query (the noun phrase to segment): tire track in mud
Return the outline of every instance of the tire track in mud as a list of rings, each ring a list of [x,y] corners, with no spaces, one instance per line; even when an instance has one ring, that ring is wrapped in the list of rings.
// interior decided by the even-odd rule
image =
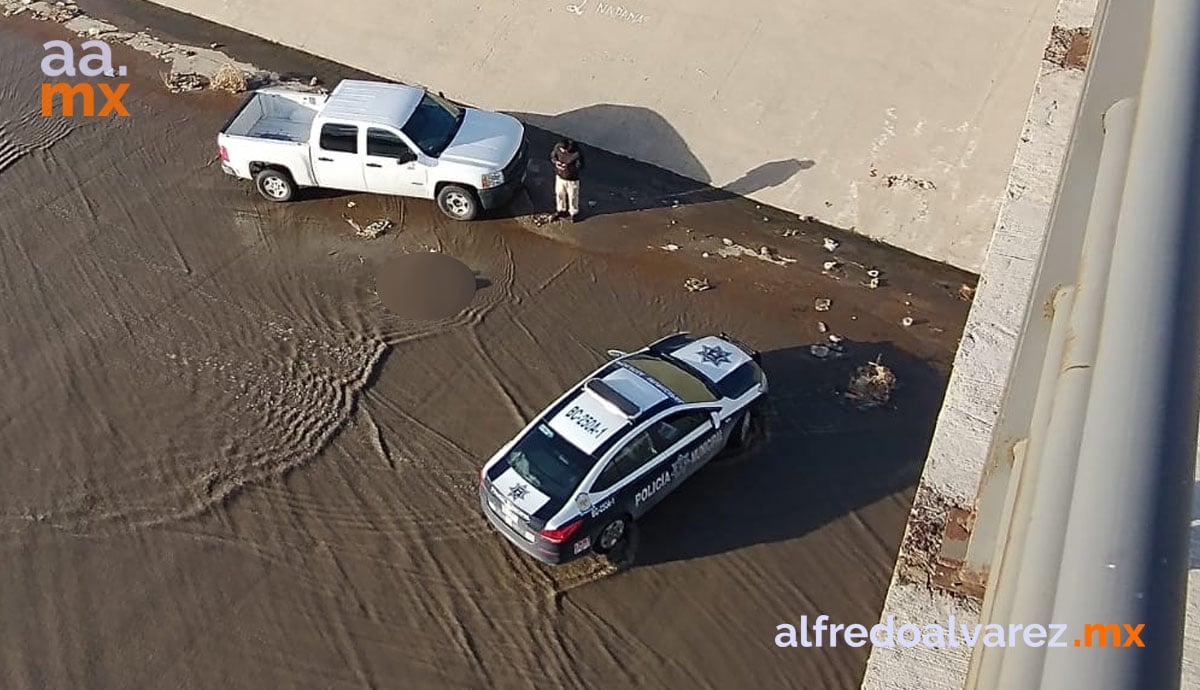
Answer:
[[[58,142],[70,135],[78,126],[66,118],[57,116],[49,117],[42,116],[40,112],[30,111],[14,120],[0,115],[0,173],[4,173],[11,166],[29,154],[48,150]],[[0,91],[0,102],[7,101],[14,96],[10,89]]]

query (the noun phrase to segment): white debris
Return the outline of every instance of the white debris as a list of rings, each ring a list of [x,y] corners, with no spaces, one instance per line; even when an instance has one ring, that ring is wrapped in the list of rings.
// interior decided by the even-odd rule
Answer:
[[[673,252],[678,250],[679,246],[673,243],[669,243],[669,244],[661,246],[660,248],[666,251]]]
[[[840,265],[838,261],[834,260],[824,262],[823,267],[823,271],[831,271],[835,269]]]
[[[702,292],[713,288],[708,282],[707,279],[701,278],[690,278],[685,281],[684,286],[689,292]]]
[[[844,341],[844,337],[839,335],[833,334],[829,334],[828,339],[831,343],[837,344]]]
[[[836,250],[840,246],[839,242],[831,238],[826,237],[824,240],[823,245],[826,250],[832,252]]]
[[[904,317],[901,321],[901,325],[907,328],[913,325],[914,321],[912,317]]]
[[[818,331],[822,333],[826,333],[828,331],[828,327],[826,323],[820,320],[817,324]]]
[[[722,243],[726,246],[732,246],[735,244],[734,243],[731,239],[727,238],[722,238]]]
[[[748,256],[772,263],[781,266],[785,266],[796,262],[796,259],[778,255],[774,250],[769,247],[761,247],[757,252],[751,249],[742,245],[736,244],[729,240],[722,240],[726,247],[718,250],[718,252],[722,257],[731,258],[742,256]]]
[[[826,298],[817,298],[814,303],[814,309],[819,312],[824,312],[829,311],[832,303],[830,299]]]
[[[357,205],[355,201],[351,201],[347,202],[347,208],[353,208]]]

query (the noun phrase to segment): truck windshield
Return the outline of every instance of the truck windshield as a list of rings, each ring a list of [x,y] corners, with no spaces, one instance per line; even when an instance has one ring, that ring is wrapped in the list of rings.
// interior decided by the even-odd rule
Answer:
[[[426,155],[437,157],[447,148],[456,135],[461,125],[465,110],[430,93],[426,92],[402,130]]]
[[[584,453],[559,436],[545,424],[539,424],[511,449],[506,458],[508,464],[524,479],[544,493],[552,497],[564,497],[572,494],[595,463],[596,459]]]

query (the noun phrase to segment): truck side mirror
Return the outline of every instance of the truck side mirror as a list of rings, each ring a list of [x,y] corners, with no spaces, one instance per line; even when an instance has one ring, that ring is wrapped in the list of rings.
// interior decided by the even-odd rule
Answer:
[[[401,165],[417,160],[417,156],[413,152],[409,151],[401,152],[397,157],[397,164]]]

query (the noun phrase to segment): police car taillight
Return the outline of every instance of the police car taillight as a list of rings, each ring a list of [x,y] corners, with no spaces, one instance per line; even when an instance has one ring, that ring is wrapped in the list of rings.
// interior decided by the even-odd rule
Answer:
[[[568,540],[579,528],[582,524],[582,520],[578,520],[556,530],[544,529],[539,534],[545,539],[553,543],[562,543]]]

